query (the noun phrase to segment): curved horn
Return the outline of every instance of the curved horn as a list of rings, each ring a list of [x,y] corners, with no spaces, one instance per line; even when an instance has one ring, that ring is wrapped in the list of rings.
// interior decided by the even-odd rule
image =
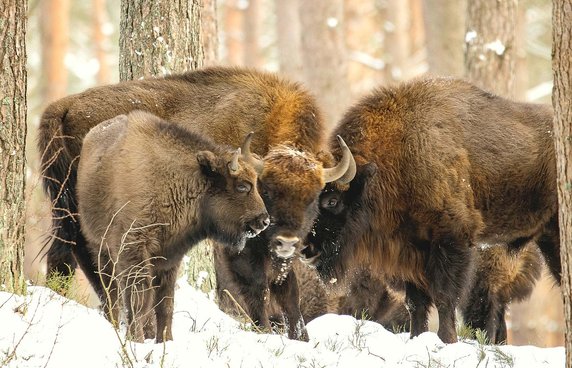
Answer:
[[[243,156],[244,160],[251,164],[259,176],[261,174],[263,169],[264,163],[262,160],[258,159],[251,154],[250,147],[251,142],[254,132],[250,132],[246,137],[242,147]]]
[[[232,159],[228,166],[230,171],[232,172],[236,172],[238,170],[239,166],[238,161],[239,157],[241,154],[241,148],[238,148],[233,155]]]
[[[338,134],[336,137],[341,147],[343,152],[342,157],[338,164],[334,167],[324,169],[324,179],[326,183],[335,181],[344,177],[346,180],[350,177],[345,178],[345,174],[349,171],[351,164],[353,160],[353,155],[344,141]],[[355,175],[355,167],[354,168],[354,172],[351,179],[349,179],[351,181]],[[354,166],[356,165],[354,161]]]
[[[348,168],[346,172],[341,178],[336,181],[339,184],[347,184],[351,182],[354,178],[356,174],[357,170],[356,163],[352,153],[348,150],[350,154],[350,163]]]

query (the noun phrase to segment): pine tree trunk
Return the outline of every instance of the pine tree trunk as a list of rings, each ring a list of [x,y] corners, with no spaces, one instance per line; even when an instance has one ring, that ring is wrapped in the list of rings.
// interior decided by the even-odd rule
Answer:
[[[572,101],[572,5],[569,0],[553,0],[553,73],[554,77],[553,102],[555,113],[554,127],[555,147],[557,155],[558,191],[560,209],[559,216],[561,244],[562,272],[562,287],[566,328],[565,338],[566,354],[566,368],[572,368],[572,298],[572,197]]]
[[[41,10],[40,21],[41,29],[42,51],[42,74],[43,78],[42,93],[43,104],[47,104],[65,96],[67,92],[67,69],[64,65],[64,59],[68,50],[69,40],[69,30],[70,0],[43,0],[40,4]]]
[[[463,32],[465,28],[465,12],[466,6],[465,1],[435,0],[424,0],[423,5],[425,24],[427,51],[427,59],[429,66],[429,72],[435,75],[454,76],[459,77],[463,76],[464,67],[463,60]]]
[[[149,76],[158,76],[195,69],[202,66],[204,58],[201,39],[200,0],[150,0],[146,1],[132,0],[121,0],[120,49],[119,66],[120,80],[127,80]]]
[[[312,92],[316,95],[318,102],[325,114],[326,119],[332,127],[340,117],[345,109],[349,104],[349,89],[345,43],[343,31],[343,0],[313,0],[311,1],[300,1],[299,13],[301,21],[302,33],[301,43],[302,47],[302,57],[304,68],[304,80]]]
[[[278,61],[280,66],[280,72],[286,75],[293,79],[302,80],[301,42],[300,25],[300,20],[298,12],[299,0],[275,0]]]
[[[516,52],[515,33],[517,18],[517,0],[468,0],[467,13],[467,30],[465,36],[466,51],[465,56],[465,71],[468,79],[485,89],[507,97],[514,97],[515,56]]]
[[[244,29],[244,65],[251,67],[259,67],[262,63],[261,50],[259,42],[260,24],[260,1],[256,0],[248,0],[246,10],[245,8],[243,25]]]
[[[202,44],[204,57],[204,66],[210,66],[218,64],[218,33],[217,10],[217,0],[201,0],[202,5],[200,17],[201,19]]]
[[[224,7],[224,29],[225,41],[224,39],[225,49],[224,62],[229,65],[242,65],[244,57],[243,29],[242,24],[244,20],[244,12],[239,7],[239,0],[225,0]]]
[[[400,81],[409,79],[408,75],[409,67],[408,69],[409,58],[412,49],[410,35],[409,37],[411,23],[410,14],[410,0],[389,0],[387,3],[387,22],[385,26],[387,40],[386,43],[386,67],[385,69],[387,81]]]
[[[108,40],[103,31],[103,27],[107,19],[106,4],[106,0],[92,0],[93,14],[93,40],[95,51],[95,56],[98,62],[99,66],[97,74],[97,84],[104,85],[110,83],[111,78],[110,75],[109,64],[107,60],[108,52],[106,45]]]
[[[23,261],[25,210],[25,155],[26,121],[26,96],[27,86],[25,38],[26,34],[27,1],[15,0],[1,0],[0,5],[0,156],[0,280],[1,290],[19,293],[25,292],[25,286],[23,272]]]

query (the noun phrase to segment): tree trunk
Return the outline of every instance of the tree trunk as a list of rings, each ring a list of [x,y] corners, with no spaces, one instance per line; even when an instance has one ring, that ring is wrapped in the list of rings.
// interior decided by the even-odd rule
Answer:
[[[201,16],[200,14],[201,21],[202,43],[204,59],[203,66],[209,66],[216,65],[218,62],[218,33],[217,10],[217,0],[202,0]]]
[[[42,89],[42,100],[45,105],[58,99],[66,95],[67,89],[68,72],[64,64],[65,56],[68,50],[69,40],[69,24],[70,4],[70,0],[45,0],[40,3],[41,10],[40,19],[42,47],[41,46],[42,74],[43,80]]]
[[[108,40],[103,31],[103,27],[107,21],[106,0],[92,0],[93,14],[93,40],[95,51],[95,55],[99,65],[99,68],[97,74],[97,84],[104,85],[110,83],[111,78],[110,75],[109,64],[107,60],[108,51],[106,45]]]
[[[423,10],[425,22],[425,26],[427,50],[427,59],[430,73],[436,75],[462,77],[464,68],[463,61],[463,32],[465,28],[465,13],[466,5],[464,0],[457,1],[443,0],[425,0],[423,3]]]
[[[260,22],[260,1],[256,0],[247,0],[247,8],[245,8],[243,25],[244,29],[244,65],[251,67],[260,67],[262,63],[261,50],[259,42]]]
[[[387,16],[388,18],[385,27],[387,40],[386,43],[386,67],[385,69],[387,81],[400,81],[409,79],[408,72],[409,57],[412,49],[411,44],[411,39],[409,35],[411,26],[410,11],[410,0],[388,0]]]
[[[23,273],[23,261],[25,210],[25,153],[26,121],[26,96],[27,86],[25,38],[26,34],[27,1],[15,0],[1,0],[0,5],[0,120],[0,253],[0,280],[1,290],[19,293],[25,292],[25,285]]]
[[[239,7],[240,0],[225,0],[224,13],[224,21],[225,51],[224,62],[229,65],[242,65],[244,52],[243,35],[243,29],[242,25],[244,16],[244,12]]]
[[[282,73],[293,79],[302,80],[302,67],[300,21],[298,12],[299,0],[275,0],[276,16],[277,45],[278,59],[281,73]]]
[[[468,0],[467,13],[467,30],[465,36],[466,51],[465,56],[465,71],[468,79],[483,88],[506,97],[514,97],[514,75],[516,47],[515,42],[515,33],[517,18],[517,0]]]
[[[299,13],[301,21],[302,33],[301,41],[302,49],[302,57],[305,75],[304,80],[315,95],[325,114],[326,121],[330,122],[330,126],[334,125],[349,104],[349,84],[347,78],[347,64],[343,28],[343,0],[314,0],[312,1],[300,1]]]
[[[119,71],[121,80],[127,80],[149,76],[157,76],[194,69],[203,66],[203,53],[200,28],[200,0],[151,0],[147,1],[131,0],[121,0],[121,6]]]
[[[553,0],[553,50],[552,48],[554,84],[552,100],[555,112],[554,127],[555,146],[557,157],[558,184],[560,236],[561,240],[562,278],[562,287],[566,328],[565,338],[566,354],[566,367],[572,368],[572,271],[571,267],[572,263],[572,160],[570,159],[572,152],[571,141],[572,131],[572,5],[569,0]]]

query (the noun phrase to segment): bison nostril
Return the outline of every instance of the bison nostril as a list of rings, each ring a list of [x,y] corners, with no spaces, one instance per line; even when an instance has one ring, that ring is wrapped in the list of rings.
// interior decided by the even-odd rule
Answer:
[[[270,223],[270,220],[267,216],[262,222],[264,226],[264,227],[268,227]]]
[[[291,237],[277,236],[276,239],[280,244],[282,246],[292,246],[296,244],[299,240],[299,238],[297,237]]]

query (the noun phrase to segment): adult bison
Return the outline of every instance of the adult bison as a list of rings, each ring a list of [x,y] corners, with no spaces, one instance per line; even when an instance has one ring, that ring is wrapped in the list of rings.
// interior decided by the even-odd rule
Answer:
[[[156,331],[148,332],[146,337],[155,337],[158,342],[172,339],[171,328],[175,282],[179,265],[185,253],[204,238],[215,239],[231,248],[242,249],[248,237],[254,237],[267,227],[270,220],[256,186],[257,176],[255,171],[237,151],[219,146],[203,136],[170,124],[147,112],[135,111],[101,123],[89,131],[84,140],[77,173],[77,190],[81,230],[87,241],[87,247],[96,261],[101,286],[108,294],[103,301],[110,321],[119,322],[119,299],[123,299],[130,335],[134,340],[143,341],[146,322],[156,317]]]
[[[84,137],[91,128],[101,122],[136,109],[146,110],[176,125],[201,132],[220,145],[239,146],[247,133],[253,131],[252,148],[262,159],[254,157],[251,161],[258,172],[266,206],[271,217],[271,223],[260,242],[267,246],[271,244],[288,250],[304,236],[317,211],[317,198],[325,183],[339,179],[345,181],[352,179],[346,174],[351,161],[347,154],[335,167],[325,168],[319,153],[326,148],[325,127],[312,96],[299,85],[279,78],[275,75],[247,69],[217,67],[158,78],[150,78],[94,88],[56,101],[46,109],[41,119],[39,134],[39,150],[42,156],[43,183],[52,200],[53,224],[53,241],[48,252],[48,271],[68,272],[69,267],[75,265],[74,258],[84,270],[91,283],[97,288],[99,283],[76,216],[78,203],[75,190],[78,159]],[[95,290],[103,296],[104,290]]]
[[[475,243],[506,243],[509,247],[518,249],[530,240],[537,242],[556,280],[560,281],[555,155],[552,142],[552,112],[550,107],[510,101],[486,92],[465,81],[452,79],[424,79],[391,88],[380,88],[364,98],[347,112],[335,132],[344,136],[357,162],[357,174],[349,186],[328,185],[320,198],[321,206],[334,214],[325,225],[329,231],[309,234],[309,242],[316,245],[321,252],[316,266],[324,278],[341,278],[357,264],[370,264],[374,272],[405,282],[406,301],[411,317],[411,336],[426,332],[429,307],[434,303],[439,313],[439,337],[446,342],[456,342],[454,310],[471,280]]]

